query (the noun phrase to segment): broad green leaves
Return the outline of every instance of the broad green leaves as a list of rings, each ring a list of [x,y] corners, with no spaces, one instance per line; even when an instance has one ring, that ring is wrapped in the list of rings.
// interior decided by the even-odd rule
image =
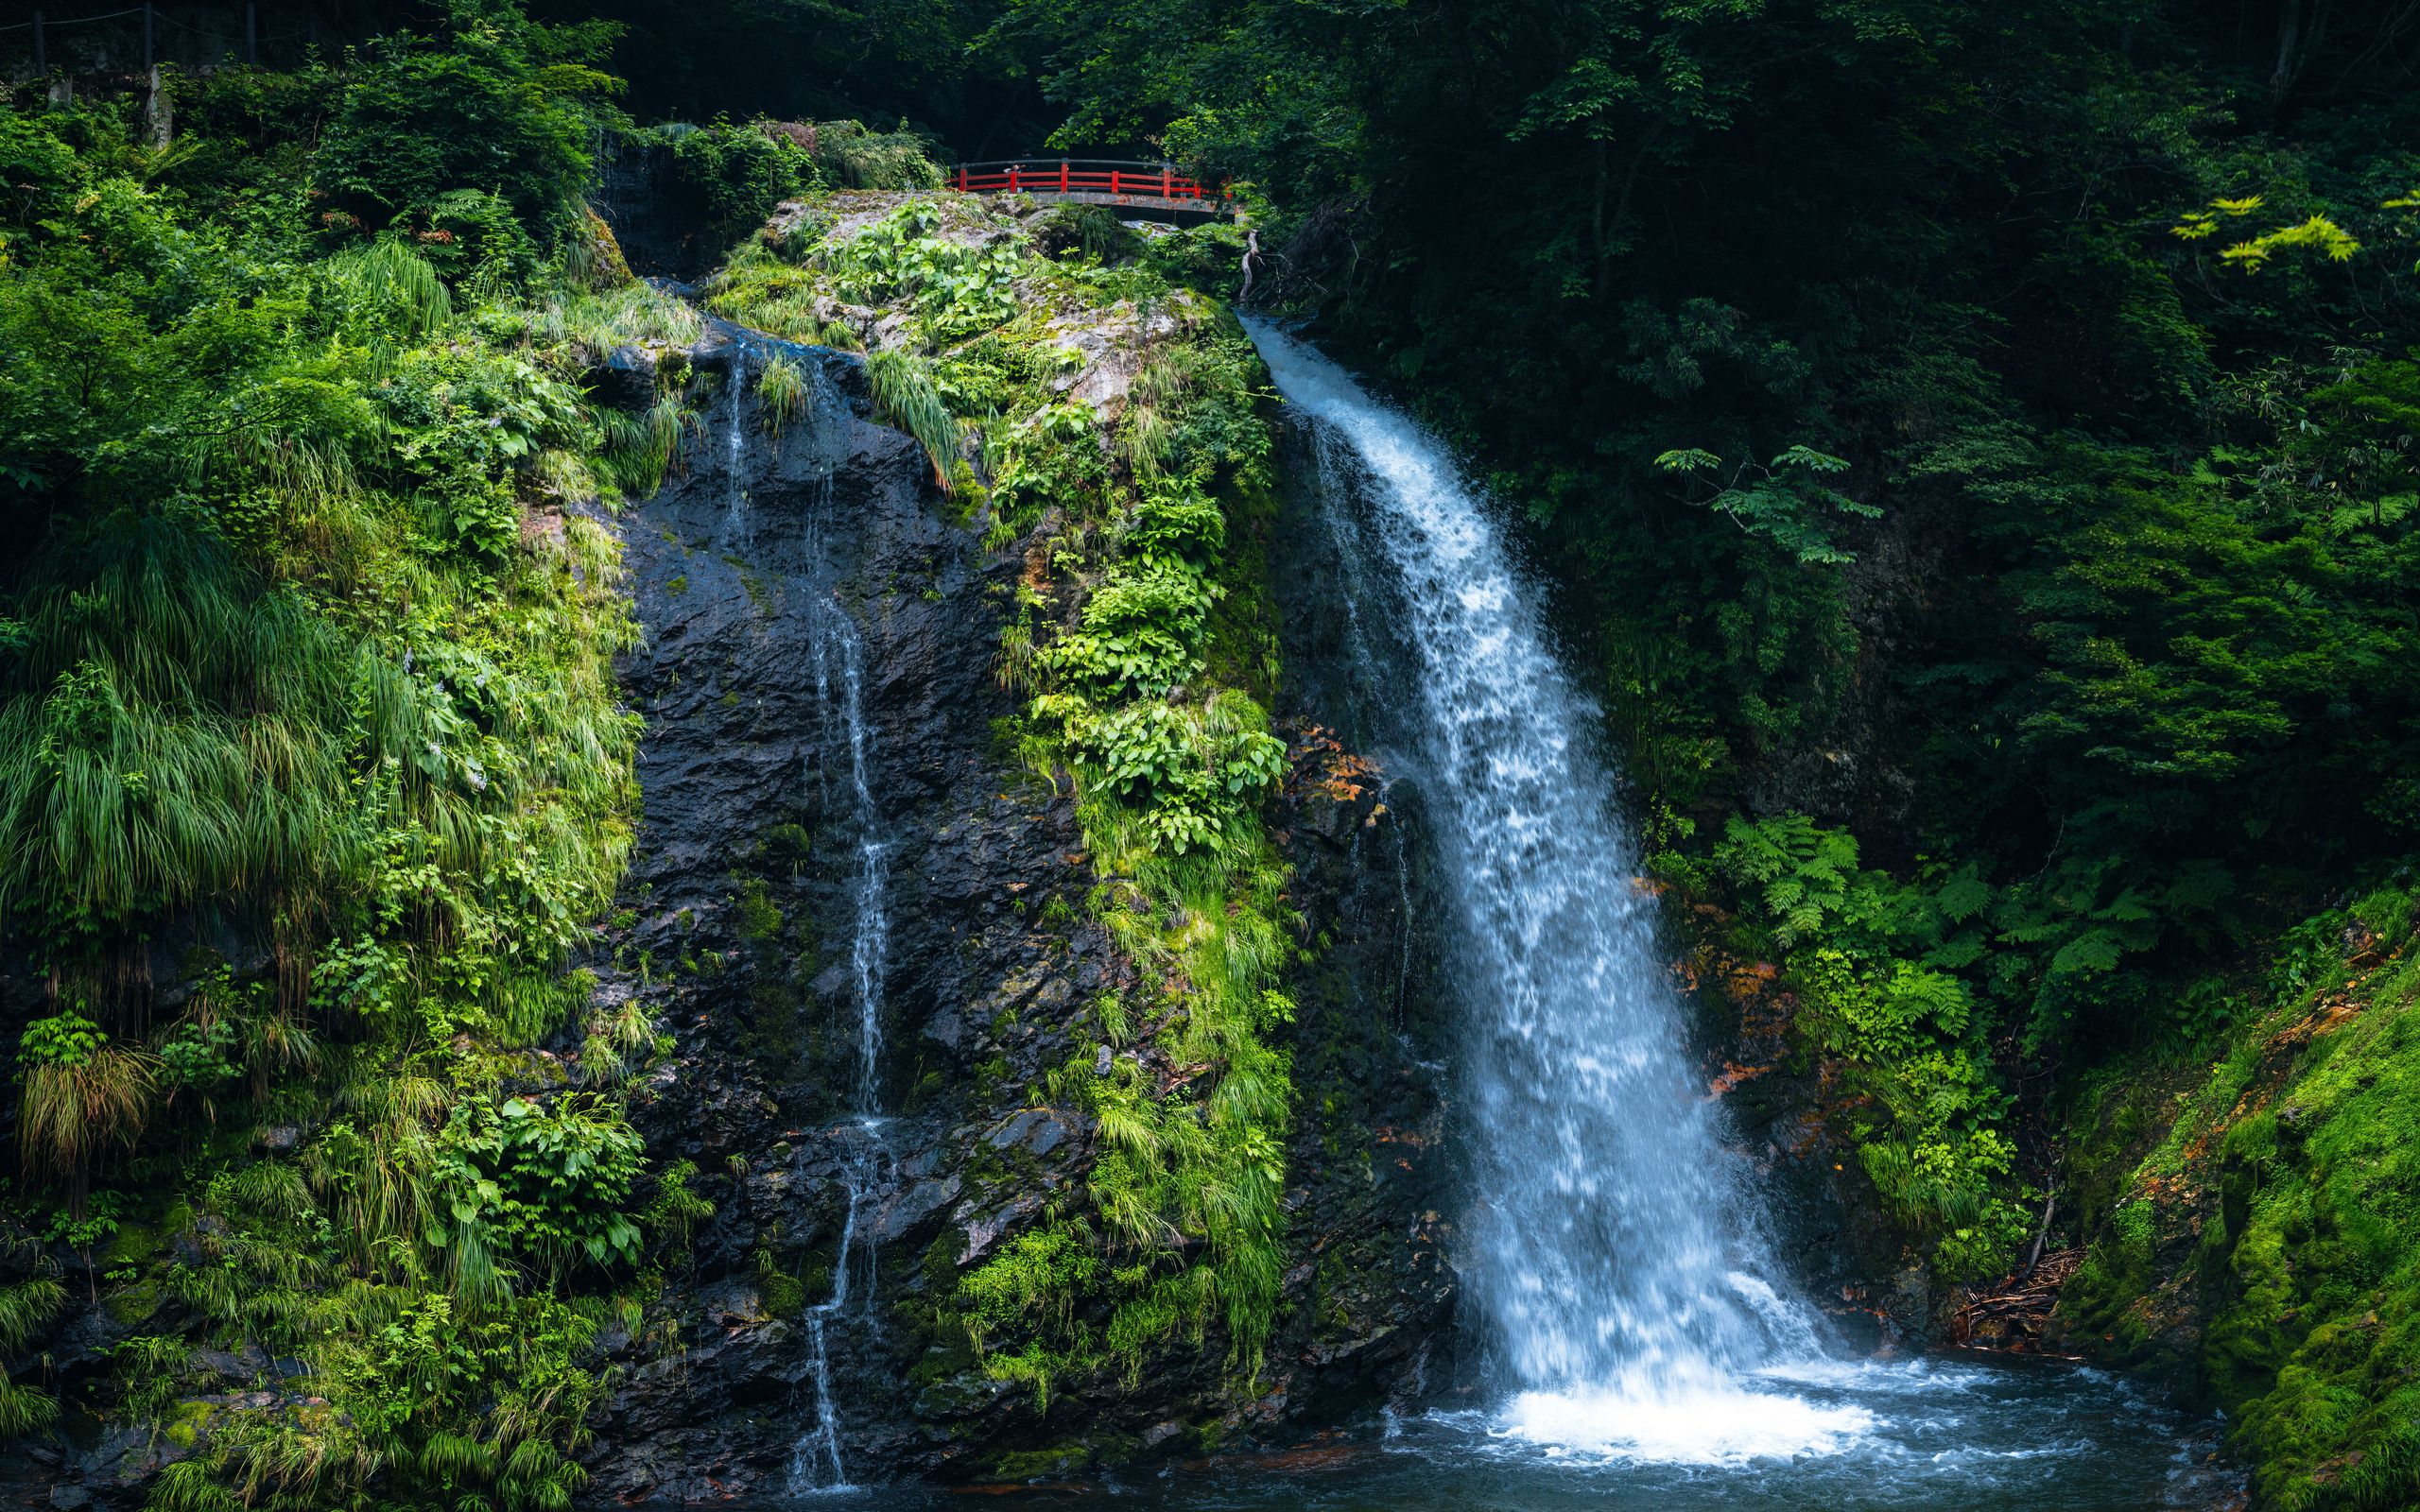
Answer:
[[[2010,1102],[1994,1074],[1988,1039],[1996,1018],[1978,995],[1994,975],[1986,957],[2008,937],[1994,938],[1985,918],[1995,894],[1969,868],[1947,873],[1936,868],[1917,885],[1860,867],[1856,840],[1794,813],[1755,820],[1732,818],[1715,853],[1716,870],[1741,889],[1743,910],[1762,937],[1787,953],[1785,981],[1801,999],[1800,1030],[1847,1069],[1849,1082],[1880,1114],[1855,1118],[1858,1158],[1885,1203],[1904,1221],[1932,1239],[1939,1267],[1953,1280],[1997,1275],[2024,1232],[2026,1217],[2009,1185],[2015,1147],[2002,1126]]]
[[[510,1098],[498,1106],[476,1102],[458,1105],[438,1143],[434,1173],[444,1188],[452,1229],[430,1234],[433,1246],[462,1243],[465,1230],[484,1230],[490,1244],[556,1267],[578,1262],[599,1265],[632,1263],[639,1258],[640,1232],[626,1209],[642,1162],[640,1137],[617,1114],[601,1108],[596,1100],[565,1097],[546,1106],[525,1098]]]
[[[939,344],[953,341],[1005,323],[1017,310],[1009,285],[1020,274],[1026,254],[1015,241],[1002,240],[975,247],[933,233],[940,215],[929,203],[911,202],[843,241],[829,243],[812,255],[835,278],[843,296],[860,304],[900,303],[919,315],[928,339]]]
[[[2349,263],[2361,249],[2361,243],[2326,215],[2315,214],[2299,223],[2281,227],[2227,246],[2220,253],[2223,262],[2256,273],[2282,250],[2311,249],[2333,263]],[[2223,220],[2242,220],[2263,206],[2263,197],[2256,195],[2238,199],[2212,199],[2209,209],[2186,213],[2171,233],[2187,242],[2210,238],[2220,231]],[[2396,201],[2389,200],[2386,207],[2394,208]]]

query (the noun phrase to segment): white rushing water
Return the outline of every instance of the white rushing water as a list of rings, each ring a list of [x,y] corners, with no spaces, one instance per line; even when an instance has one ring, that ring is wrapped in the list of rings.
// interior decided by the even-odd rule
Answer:
[[[744,336],[735,335],[730,366],[726,380],[727,403],[724,465],[725,480],[725,516],[723,532],[727,544],[746,546],[750,528],[746,479],[746,438],[742,422],[742,402],[749,376],[749,350]]]
[[[1397,666],[1392,758],[1425,796],[1449,912],[1445,979],[1456,984],[1469,1027],[1461,1085],[1473,1158],[1466,1282],[1487,1327],[1489,1357],[1503,1391],[1497,1434],[1590,1458],[1710,1464],[1841,1452],[1874,1426],[1867,1408],[1794,1393],[1780,1374],[1822,1358],[1810,1313],[1780,1288],[1682,1043],[1680,1005],[1654,937],[1654,908],[1591,730],[1597,716],[1552,654],[1534,586],[1443,445],[1318,353],[1259,321],[1246,321],[1286,400],[1311,419],[1322,490],[1340,556],[1338,582],[1354,636],[1380,638]]]

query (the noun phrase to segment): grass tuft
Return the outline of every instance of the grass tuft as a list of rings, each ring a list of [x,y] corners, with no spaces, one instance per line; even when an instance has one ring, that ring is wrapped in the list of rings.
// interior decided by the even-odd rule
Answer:
[[[758,379],[759,421],[768,433],[777,434],[806,412],[811,397],[810,386],[804,373],[795,361],[785,355],[777,355],[767,362]]]
[[[877,414],[912,435],[924,448],[942,491],[949,491],[951,465],[956,459],[959,442],[959,425],[938,390],[929,363],[910,353],[887,350],[868,357],[868,369]]]

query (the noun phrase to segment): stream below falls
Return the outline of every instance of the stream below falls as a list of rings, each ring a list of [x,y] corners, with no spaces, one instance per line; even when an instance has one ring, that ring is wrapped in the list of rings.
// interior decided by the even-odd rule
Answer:
[[[2210,1462],[2216,1439],[2110,1375],[2061,1363],[1958,1356],[1892,1364],[1859,1362],[1774,1375],[1759,1383],[1843,1419],[1835,1438],[1784,1454],[1693,1458],[1691,1434],[1675,1443],[1620,1447],[1543,1443],[1512,1429],[1499,1411],[1440,1412],[1383,1421],[1299,1449],[1139,1468],[1083,1481],[1017,1486],[883,1487],[816,1497],[813,1506],[838,1512],[935,1512],[949,1507],[1167,1509],[1170,1512],[1861,1512],[1865,1509],[1938,1509],[1942,1512],[2127,1512],[2238,1506],[2238,1477]]]

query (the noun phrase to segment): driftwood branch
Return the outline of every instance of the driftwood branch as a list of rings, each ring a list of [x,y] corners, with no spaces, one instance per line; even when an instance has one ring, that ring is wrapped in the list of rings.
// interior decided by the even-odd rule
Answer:
[[[2044,1248],[2055,1211],[2056,1195],[2054,1191],[2047,1199],[2039,1231],[2029,1250],[2027,1260],[2018,1273],[2020,1277],[2030,1277],[2035,1270]]]

